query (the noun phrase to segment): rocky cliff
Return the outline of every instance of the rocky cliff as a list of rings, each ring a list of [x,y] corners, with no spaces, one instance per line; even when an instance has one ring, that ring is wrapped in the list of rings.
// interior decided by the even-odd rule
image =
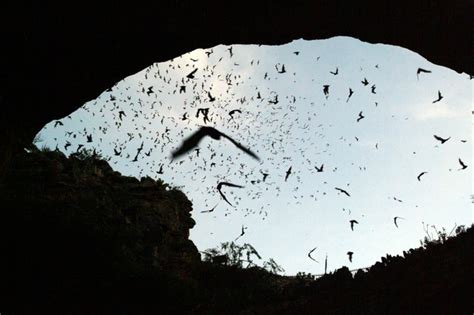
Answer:
[[[445,313],[462,314],[472,312],[473,254],[474,228],[463,230],[454,238],[443,237],[420,248],[407,251],[403,257],[387,256],[366,271],[359,271],[354,275],[345,267],[317,279],[310,275],[291,277],[278,276],[256,267],[244,269],[238,267],[202,262],[195,246],[188,238],[190,229],[195,224],[190,215],[193,206],[183,193],[161,182],[147,178],[140,180],[123,176],[112,170],[107,162],[86,154],[76,154],[66,158],[61,152],[43,152],[35,151],[14,156],[13,163],[0,187],[0,223],[1,265],[0,286],[6,294],[0,296],[0,313],[33,313],[88,314],[103,313],[126,314],[215,314],[282,314],[349,313],[356,314]]]
[[[54,301],[56,296],[74,296],[76,288],[92,288],[96,286],[107,286],[146,274],[172,274],[178,278],[185,278],[191,266],[200,262],[200,256],[194,244],[189,239],[189,229],[196,225],[190,214],[192,204],[182,192],[169,187],[164,183],[147,178],[138,179],[123,176],[113,171],[106,161],[82,154],[77,154],[67,158],[60,152],[35,152],[17,155],[2,184],[0,197],[3,244],[8,245],[7,256],[10,285],[16,289],[13,295],[18,294],[27,301],[48,297]]]

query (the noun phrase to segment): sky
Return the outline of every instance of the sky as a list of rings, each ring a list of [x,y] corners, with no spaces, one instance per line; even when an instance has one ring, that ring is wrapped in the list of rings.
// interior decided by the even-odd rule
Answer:
[[[78,110],[61,119],[62,125],[52,121],[38,133],[36,146],[57,148],[66,154],[74,153],[80,144],[87,149],[95,149],[108,159],[114,169],[128,176],[160,178],[165,182],[184,191],[193,203],[192,215],[197,224],[191,231],[190,238],[201,251],[236,239],[245,226],[245,234],[235,242],[252,244],[263,258],[259,263],[272,258],[285,269],[285,274],[293,275],[300,271],[318,274],[324,273],[324,258],[328,256],[328,272],[346,265],[351,269],[368,267],[387,254],[401,254],[403,250],[419,246],[427,225],[450,231],[456,225],[470,225],[472,221],[472,99],[473,85],[469,76],[432,63],[416,53],[397,46],[366,43],[350,37],[336,37],[325,40],[296,40],[281,46],[251,45],[223,45],[195,50],[165,62],[156,63],[122,80],[85,104],[77,104]],[[203,138],[198,149],[172,161],[171,154],[187,138],[204,125],[214,127],[253,151],[260,157],[260,162],[247,155],[229,141]],[[245,188],[224,187],[223,192],[232,206],[223,200],[216,188],[218,182],[229,182]],[[209,121],[196,116],[197,108],[209,108]],[[432,72],[417,75],[418,67]],[[433,135],[450,139],[442,144]],[[347,251],[354,252],[352,263],[348,258]],[[349,220],[358,220],[352,231]],[[469,167],[462,170],[458,158]],[[285,182],[286,171],[291,167],[292,172]],[[309,259],[308,252],[316,247],[311,256],[317,261]],[[142,142],[143,149],[133,161]],[[345,189],[350,197],[335,189]],[[323,173],[315,170],[324,164]],[[443,98],[436,102],[439,90]],[[194,78],[187,77],[195,68]],[[92,142],[87,142],[87,135],[92,135]],[[400,217],[397,228],[393,220]],[[349,88],[354,92],[349,99]],[[215,207],[213,212],[202,212]],[[262,173],[268,174],[264,182]],[[326,95],[324,85],[329,85]]]

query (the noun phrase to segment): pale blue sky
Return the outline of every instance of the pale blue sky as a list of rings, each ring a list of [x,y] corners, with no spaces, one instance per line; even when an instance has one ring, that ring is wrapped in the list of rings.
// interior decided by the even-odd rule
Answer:
[[[369,44],[347,37],[336,37],[331,39],[309,41],[299,40],[280,46],[232,45],[232,59],[227,46],[199,49],[169,61],[153,65],[117,83],[111,92],[105,92],[62,120],[65,126],[53,127],[54,123],[47,124],[39,134],[42,141],[37,145],[63,148],[65,141],[73,143],[66,153],[72,153],[80,142],[90,149],[94,146],[106,156],[111,156],[110,165],[125,175],[159,177],[172,185],[181,187],[193,202],[193,217],[198,224],[191,230],[191,238],[201,251],[234,239],[240,234],[242,224],[248,228],[238,242],[252,244],[265,259],[272,257],[290,274],[302,271],[318,274],[324,271],[324,256],[328,253],[328,269],[333,270],[346,264],[351,269],[369,266],[387,253],[394,254],[418,245],[424,234],[422,222],[449,229],[455,225],[472,223],[472,114],[472,83],[468,76],[431,63],[416,53],[400,47]],[[244,155],[229,142],[204,139],[200,145],[200,157],[194,152],[171,163],[170,152],[204,122],[195,116],[197,107],[210,107],[211,125],[251,148],[262,158],[258,162]],[[220,197],[215,187],[219,180],[245,185],[244,189],[223,188],[234,207],[227,205]],[[138,162],[131,162],[143,140],[144,148]],[[452,138],[441,146],[433,134]],[[228,112],[233,109],[243,110],[230,122]],[[307,252],[317,246],[313,255],[320,263],[315,263],[307,257]],[[351,198],[338,193],[334,187],[341,187],[350,192]],[[422,73],[417,81],[416,71],[418,67],[431,70],[429,74]],[[120,109],[127,113],[120,125],[116,125]],[[113,147],[124,149],[121,157],[114,157]],[[250,182],[263,179],[260,171],[271,173],[265,182]],[[194,80],[186,79],[186,74],[197,68]],[[458,158],[462,159],[469,167],[461,172]],[[294,173],[284,182],[285,172],[291,166]],[[393,223],[393,216],[401,216],[398,230]],[[433,104],[439,89],[445,98]],[[351,231],[349,222],[352,218],[360,223]],[[93,133],[94,143],[86,143],[86,134]],[[214,213],[200,213],[218,203]],[[349,263],[346,252],[354,251],[353,263]],[[324,84],[330,85],[327,99],[323,93]],[[325,172],[317,173],[314,167],[323,164]],[[427,171],[420,183],[416,177],[421,171]],[[186,93],[179,94],[179,85],[186,85]],[[66,135],[67,131],[77,132],[76,139]],[[276,72],[284,64],[287,72],[282,74]],[[209,90],[216,101],[210,103],[207,94]],[[350,87],[355,93],[346,103]],[[356,122],[360,110],[366,118]],[[276,94],[280,103],[269,104]],[[370,82],[367,87],[360,83],[365,77]],[[155,93],[143,93],[150,85]],[[156,173],[162,163],[164,175]],[[180,120],[186,111],[190,120]],[[152,148],[150,157],[143,155]],[[370,92],[374,83],[376,94]],[[263,99],[256,98],[259,91]],[[217,156],[210,160],[213,151]],[[337,69],[338,75],[330,74]]]

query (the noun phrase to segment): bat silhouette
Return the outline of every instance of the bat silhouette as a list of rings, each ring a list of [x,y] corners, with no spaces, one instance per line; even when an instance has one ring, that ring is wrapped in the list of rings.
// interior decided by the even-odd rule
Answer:
[[[393,200],[400,202],[400,203],[403,202],[403,201],[395,197],[393,197]]]
[[[395,216],[393,220],[395,225],[398,229],[397,219],[404,219],[404,218],[396,216],[396,218]]]
[[[451,138],[452,137],[446,138],[445,139],[440,137],[436,135],[434,135],[434,138],[437,140],[441,142],[441,144],[443,144]]]
[[[212,96],[210,92],[208,92],[209,101],[211,102],[215,101],[216,98]]]
[[[240,188],[244,188],[244,186],[242,186],[230,183],[224,182],[219,182],[217,186],[217,188],[219,192],[222,197],[229,205],[233,206],[228,200],[221,190],[222,186],[226,186]]]
[[[122,122],[122,117],[127,115],[125,113],[122,109],[120,112],[119,110],[119,118]]]
[[[242,114],[240,113],[242,113],[241,110],[237,109],[233,109],[235,110],[232,110],[228,113],[231,118],[228,120],[233,120],[233,115],[236,113]]]
[[[160,167],[160,169],[155,173],[160,174],[164,174],[163,169],[163,164],[161,164]]]
[[[209,108],[198,108],[196,114],[196,118],[199,118],[199,115],[202,114],[203,116],[203,122],[205,123],[210,121],[208,116],[209,112]]]
[[[209,213],[214,211],[218,204],[217,203],[214,207],[208,210],[201,211],[201,213]]]
[[[330,85],[323,85],[323,92],[326,97],[327,98],[329,94],[329,89]]]
[[[351,229],[353,232],[354,224],[359,224],[357,220],[351,220],[349,221],[351,226]]]
[[[428,70],[422,68],[418,68],[417,71],[417,81],[419,78],[419,74],[422,73],[432,73],[430,72],[432,71]]]
[[[289,177],[291,173],[292,167],[290,166],[288,170],[286,172],[285,180],[286,182]]]
[[[353,94],[354,92],[350,87],[349,89],[349,94],[347,99],[346,102],[347,103]]]
[[[180,148],[173,152],[172,153],[172,160],[188,152],[198,145],[201,140],[206,136],[208,136],[215,140],[219,140],[223,137],[229,140],[236,146],[243,151],[257,160],[261,160],[258,156],[250,150],[246,148],[236,141],[232,139],[232,138],[212,127],[203,126],[188,138],[184,140]]]
[[[314,249],[313,247],[312,251],[311,249],[307,256],[312,260],[316,262],[316,263],[320,263],[318,261],[314,259],[311,255],[317,248],[316,246]]]
[[[322,165],[318,168],[316,165],[315,168],[317,171],[318,172],[323,172],[324,164],[320,164]]]
[[[459,158],[458,157],[458,162],[459,162],[462,168],[459,170],[463,170],[467,168],[468,166]]]
[[[435,100],[431,103],[436,103],[442,100],[443,98],[443,97],[440,91],[438,91],[438,99]]]
[[[277,71],[277,72],[281,74],[286,72],[285,65],[282,65],[281,70],[278,69],[277,65],[275,65],[275,67]]]
[[[424,171],[420,173],[417,177],[418,181],[421,181],[421,177],[428,172]]]
[[[196,78],[194,76],[194,75],[197,71],[198,70],[197,68],[195,69],[187,75],[187,78],[192,79]]]
[[[268,102],[275,105],[278,104],[279,100],[278,102],[278,95],[275,95],[274,100],[269,100]]]
[[[352,257],[354,253],[352,251],[348,251],[347,254],[349,258],[349,261],[352,262]]]
[[[349,197],[350,197],[350,195],[346,190],[336,187],[335,188],[335,189],[341,192],[342,193],[343,193]]]
[[[245,235],[245,231],[247,228],[242,225],[241,232],[241,233],[234,241],[234,242],[238,240],[238,239],[244,235]]]

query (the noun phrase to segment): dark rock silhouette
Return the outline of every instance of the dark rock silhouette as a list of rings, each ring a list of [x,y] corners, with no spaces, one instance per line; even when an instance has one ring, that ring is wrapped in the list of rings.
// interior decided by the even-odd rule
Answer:
[[[67,115],[123,78],[153,63],[170,59],[197,48],[236,43],[281,44],[297,38],[316,39],[340,35],[352,36],[365,41],[400,45],[421,54],[434,63],[448,66],[460,72],[473,73],[471,27],[472,1],[462,0],[454,4],[443,1],[400,1],[381,5],[378,1],[352,2],[340,1],[308,2],[298,6],[291,2],[272,6],[267,0],[247,7],[239,3],[230,3],[225,6],[205,6],[198,2],[187,1],[158,2],[148,7],[101,3],[95,3],[94,7],[78,6],[71,10],[68,2],[52,8],[42,3],[16,3],[13,8],[2,9],[2,57],[0,61],[0,193],[1,290],[0,311],[7,313],[282,313],[452,313],[472,313],[472,260],[473,228],[442,244],[434,244],[423,250],[410,250],[405,257],[387,257],[368,272],[358,271],[354,278],[346,267],[315,281],[274,275],[257,268],[242,269],[216,264],[201,263],[195,246],[188,240],[189,230],[194,224],[189,215],[191,204],[182,193],[149,179],[137,180],[114,173],[104,161],[78,156],[67,159],[58,152],[25,154],[23,149],[44,124]]]
[[[40,128],[50,121],[64,117],[123,78],[144,68],[155,62],[165,61],[197,48],[211,47],[221,44],[282,44],[298,38],[319,39],[342,35],[355,37],[368,42],[398,45],[419,53],[435,64],[447,66],[459,72],[474,73],[472,60],[473,48],[470,33],[465,31],[471,27],[473,2],[468,0],[456,1],[455,5],[445,1],[413,1],[405,0],[382,4],[378,1],[357,2],[337,0],[333,1],[310,1],[297,5],[290,1],[276,4],[264,0],[247,6],[237,2],[224,6],[207,6],[195,1],[160,1],[146,6],[112,5],[106,1],[99,4],[78,6],[71,10],[67,3],[52,7],[33,2],[17,2],[1,11],[2,53],[0,60],[0,104],[2,111],[0,118],[0,171],[11,155],[10,150],[20,151],[25,143],[29,143]]]
[[[77,293],[80,297],[89,293],[75,290],[101,290],[107,287],[137,281],[146,274],[144,281],[157,281],[156,275],[171,274],[175,277],[183,277],[192,269],[186,266],[195,265],[200,262],[200,256],[194,244],[188,239],[189,229],[196,225],[190,214],[192,204],[182,192],[169,188],[164,184],[148,178],[137,179],[123,176],[113,170],[105,161],[79,153],[67,159],[62,153],[52,151],[18,155],[6,176],[6,185],[2,186],[0,191],[2,243],[10,249],[2,254],[2,260],[8,259],[9,266],[1,271],[7,272],[9,279],[7,293],[35,304],[45,299],[71,299]]]
[[[0,297],[0,304],[6,313],[207,313],[254,313],[277,314],[351,313],[355,314],[446,313],[463,314],[473,312],[472,286],[474,278],[472,269],[474,232],[472,227],[452,238],[444,236],[435,241],[425,242],[423,247],[404,252],[404,257],[388,255],[367,270],[351,271],[345,267],[316,279],[312,275],[289,277],[276,275],[254,266],[245,269],[227,264],[224,257],[216,257],[214,262],[201,262],[198,251],[188,237],[194,223],[189,214],[193,206],[182,192],[169,188],[166,184],[147,178],[140,180],[119,175],[105,161],[78,152],[67,159],[61,152],[35,152],[17,154],[0,189],[0,239],[2,251],[1,290],[7,294]]]

